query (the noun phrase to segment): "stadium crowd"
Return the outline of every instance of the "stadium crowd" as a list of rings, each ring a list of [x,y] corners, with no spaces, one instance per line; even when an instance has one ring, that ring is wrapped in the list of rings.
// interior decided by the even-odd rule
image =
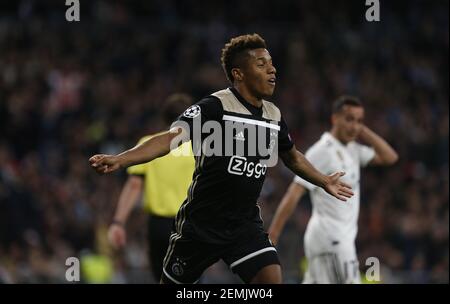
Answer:
[[[0,283],[65,283],[66,257],[85,257],[84,282],[149,282],[150,276],[143,272],[146,268],[145,216],[136,208],[128,225],[129,243],[124,251],[114,253],[106,241],[106,231],[126,175],[125,171],[111,176],[98,177],[89,167],[87,159],[95,152],[116,153],[135,144],[141,136],[154,132],[161,103],[170,93],[181,91],[189,93],[197,100],[228,85],[220,64],[220,50],[228,39],[237,34],[258,32],[265,38],[278,71],[276,94],[273,99],[281,109],[297,147],[303,152],[328,128],[331,102],[341,94],[354,94],[361,98],[366,108],[366,124],[388,140],[399,153],[400,160],[393,168],[366,168],[362,175],[362,196],[357,245],[362,273],[367,257],[378,257],[382,266],[382,281],[386,283],[449,283],[448,76],[448,1],[410,1],[405,4],[384,3],[381,13],[381,22],[366,22],[364,3],[351,6],[337,1],[278,1],[270,5],[254,6],[245,1],[202,1],[196,4],[186,1],[137,1],[132,5],[121,2],[92,1],[82,3],[81,22],[67,22],[64,17],[66,7],[50,1],[27,1],[4,6],[0,18]],[[302,238],[311,210],[309,199],[304,198],[283,233],[278,246],[286,283],[300,283],[303,252]],[[265,226],[269,224],[277,205],[293,176],[281,164],[269,171],[261,197]],[[219,266],[208,272],[205,282],[236,282]],[[89,260],[102,269],[89,276]]]

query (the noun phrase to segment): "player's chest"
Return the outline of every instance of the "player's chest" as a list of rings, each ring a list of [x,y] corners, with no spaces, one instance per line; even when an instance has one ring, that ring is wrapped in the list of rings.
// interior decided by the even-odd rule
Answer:
[[[351,185],[355,185],[359,183],[360,177],[360,170],[359,161],[357,155],[354,155],[349,151],[345,149],[333,149],[330,156],[331,160],[330,165],[330,170],[329,174],[339,171],[342,171],[346,173],[342,178],[343,181]]]

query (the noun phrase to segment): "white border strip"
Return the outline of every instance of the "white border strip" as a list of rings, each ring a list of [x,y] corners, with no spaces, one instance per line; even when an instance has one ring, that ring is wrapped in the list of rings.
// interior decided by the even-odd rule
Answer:
[[[275,251],[276,253],[276,249],[273,247],[268,247],[261,249],[246,256],[234,262],[230,265],[230,269],[231,269],[241,263],[258,255],[268,251]]]
[[[223,115],[223,120],[233,121],[238,122],[249,123],[247,124],[257,125],[273,129],[280,131],[280,126],[262,121],[251,119],[234,116],[227,115]]]

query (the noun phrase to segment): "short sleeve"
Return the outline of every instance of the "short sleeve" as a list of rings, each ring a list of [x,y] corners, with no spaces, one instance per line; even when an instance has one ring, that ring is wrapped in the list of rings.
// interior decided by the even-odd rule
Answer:
[[[327,168],[329,165],[330,158],[326,151],[322,149],[318,146],[314,146],[308,150],[305,155],[306,158],[317,170],[323,174],[327,174]],[[310,191],[314,190],[317,186],[309,182],[298,176],[295,176],[294,181],[295,182],[305,187]]]
[[[130,175],[145,175],[146,171],[147,164],[145,162],[144,164],[140,164],[128,167],[127,169],[127,173]]]
[[[220,121],[222,117],[223,113],[223,109],[220,100],[216,97],[212,96],[208,96],[195,104],[186,109],[177,119],[172,126],[183,126],[183,123],[187,123],[189,126],[189,130],[193,130],[194,126],[194,121],[198,120],[200,128],[205,122],[212,120]],[[192,139],[191,131],[188,138]]]
[[[278,148],[279,152],[282,152],[290,150],[294,145],[289,134],[288,126],[287,125],[283,118],[284,117],[281,117],[280,124],[280,129],[278,137]]]
[[[375,150],[371,147],[359,144],[356,144],[357,149],[358,153],[359,161],[361,167],[364,167],[368,165],[371,160],[375,157]]]

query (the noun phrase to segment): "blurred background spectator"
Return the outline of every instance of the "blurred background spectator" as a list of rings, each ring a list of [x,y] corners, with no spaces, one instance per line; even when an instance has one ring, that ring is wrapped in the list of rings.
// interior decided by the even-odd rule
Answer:
[[[73,256],[81,258],[83,282],[153,283],[147,269],[144,214],[135,210],[128,225],[129,244],[123,252],[113,252],[106,241],[106,231],[126,175],[124,171],[114,175],[99,177],[89,168],[87,160],[94,152],[115,153],[132,146],[142,136],[154,132],[161,103],[170,93],[183,90],[198,99],[228,85],[220,64],[220,52],[225,42],[235,35],[257,32],[265,38],[278,71],[277,89],[274,98],[284,114],[296,145],[304,152],[327,128],[331,102],[340,94],[354,94],[362,99],[366,107],[366,123],[392,144],[399,153],[401,161],[392,168],[366,169],[362,176],[362,200],[357,243],[362,273],[367,258],[372,256],[381,259],[383,283],[449,283],[449,274],[448,67],[449,32],[447,0],[381,1],[381,22],[366,22],[364,1],[182,1],[169,0],[147,1],[81,1],[81,22],[66,22],[64,1],[41,1],[25,0],[0,3],[0,283],[65,283],[66,258]],[[285,283],[299,283],[302,275],[303,235],[311,210],[309,199],[304,198],[281,236],[279,247]],[[293,177],[281,164],[269,171],[261,198],[265,225],[269,224],[277,204]],[[240,282],[218,263],[206,273],[204,281],[214,283]]]

